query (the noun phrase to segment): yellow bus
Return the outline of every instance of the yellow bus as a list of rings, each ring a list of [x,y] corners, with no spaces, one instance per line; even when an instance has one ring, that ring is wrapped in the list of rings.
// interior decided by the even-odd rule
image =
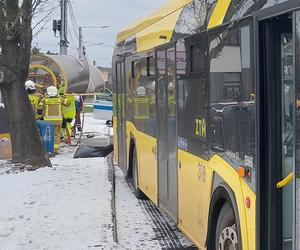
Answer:
[[[300,249],[300,0],[170,0],[153,14],[138,21],[118,34],[113,58],[114,120],[114,158],[132,184],[137,198],[148,198],[172,217],[182,231],[201,249]]]

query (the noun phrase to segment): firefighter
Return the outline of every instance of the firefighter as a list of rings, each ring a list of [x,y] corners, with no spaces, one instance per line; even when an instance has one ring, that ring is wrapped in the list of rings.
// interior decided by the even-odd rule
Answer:
[[[71,95],[66,95],[65,98],[69,101],[70,105],[68,106],[62,106],[62,112],[63,116],[62,129],[61,138],[64,138],[66,132],[68,139],[70,139],[72,135],[72,123],[75,118],[76,114],[75,100],[75,96]],[[63,87],[59,89],[59,95],[62,97],[64,97],[65,92],[65,88]]]
[[[75,99],[76,116],[75,117],[75,125],[74,134],[76,134],[76,128],[77,130],[77,131],[81,132],[82,128],[81,127],[81,112],[83,108],[83,98],[80,96],[76,96]]]
[[[55,86],[51,86],[47,88],[47,94],[39,103],[39,114],[43,114],[43,117],[45,121],[47,121],[51,122],[55,125],[54,138],[54,150],[55,154],[59,154],[60,134],[60,130],[62,123],[63,120],[62,109],[63,106],[69,106],[70,104],[69,100],[58,95],[58,90]]]
[[[38,120],[39,119],[41,119],[41,116],[37,114],[38,105],[40,101],[43,97],[43,95],[39,93],[37,93],[36,86],[36,85],[33,81],[29,80],[25,82],[25,88],[28,95],[28,97],[31,103],[33,111],[34,111],[35,118]]]
[[[149,109],[149,99],[147,95],[146,94],[146,88],[143,86],[139,86],[136,90],[136,96],[134,100],[135,106],[135,113],[134,118],[138,120],[142,120],[143,121],[150,118]]]

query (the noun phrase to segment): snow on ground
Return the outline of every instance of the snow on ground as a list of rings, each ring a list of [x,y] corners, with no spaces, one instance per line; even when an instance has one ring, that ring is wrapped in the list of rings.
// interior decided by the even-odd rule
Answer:
[[[75,148],[63,147],[61,155],[51,160],[54,168],[44,168],[31,172],[21,172],[14,174],[0,174],[0,249],[10,250],[27,249],[88,249],[92,248],[103,249],[114,249],[118,248],[113,242],[112,234],[111,197],[111,184],[108,179],[108,166],[105,158],[83,159],[72,159]],[[98,131],[100,135],[104,135],[106,127],[103,122],[95,121],[90,117],[86,122],[87,130]],[[8,165],[3,167],[9,169]]]
[[[0,249],[87,249],[94,246],[112,247],[112,224],[110,211],[111,201],[111,187],[107,179],[107,168],[105,168],[105,159],[90,159],[83,161],[74,160],[68,157],[58,164],[62,157],[53,160],[54,168],[41,169],[34,172],[25,172],[17,174],[0,176],[0,195],[1,199],[0,208]]]
[[[4,160],[0,160],[0,175],[2,174],[9,173],[12,169],[12,165],[6,161]]]
[[[144,211],[139,202],[131,191],[126,181],[122,172],[119,168],[116,168],[116,199],[118,234],[118,243],[122,246],[128,249],[161,249],[161,248],[155,234],[152,229],[151,222],[147,216],[145,215]]]
[[[137,200],[131,190],[133,188],[125,181],[123,173],[117,166],[116,168],[116,207],[117,209],[116,214],[117,220],[118,242],[121,246],[127,249],[197,249],[195,245],[184,235],[178,229],[175,221],[161,209],[156,206],[148,199],[141,200]]]
[[[102,120],[97,120],[93,118],[95,116],[91,113],[86,113],[84,119],[84,132],[87,133],[95,133],[95,134],[97,137],[102,136],[102,137],[107,135],[108,134],[113,131],[112,129],[110,130],[105,124],[106,121]],[[99,126],[100,121],[102,124],[102,126]],[[111,134],[112,136],[112,133]]]

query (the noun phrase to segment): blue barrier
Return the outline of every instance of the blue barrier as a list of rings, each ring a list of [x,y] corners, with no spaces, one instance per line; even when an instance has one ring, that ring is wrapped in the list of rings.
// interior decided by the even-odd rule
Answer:
[[[113,110],[113,106],[112,105],[108,105],[94,104],[94,110],[101,110],[112,111]]]
[[[44,121],[38,121],[40,120],[36,121],[38,129],[39,129],[41,137],[43,141],[45,148],[49,155],[54,153],[54,129],[55,127],[53,123]]]

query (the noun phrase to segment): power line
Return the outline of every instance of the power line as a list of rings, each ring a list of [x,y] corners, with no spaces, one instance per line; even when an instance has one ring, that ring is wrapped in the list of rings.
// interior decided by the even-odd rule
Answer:
[[[78,5],[82,5],[97,6],[107,7],[122,8],[136,9],[153,10],[153,11],[157,9],[153,8],[140,6],[121,5],[113,4],[106,4],[100,3],[102,4],[96,3],[91,3],[93,4],[89,3],[88,4],[85,2],[81,2],[73,1],[73,3]]]
[[[76,19],[75,14],[72,3],[71,1],[68,1],[69,4],[70,14],[73,19],[73,20],[75,24],[77,29],[79,27],[77,22]]]
[[[71,40],[71,42],[76,49],[78,47],[76,42],[75,41],[73,37],[72,32],[70,32],[69,33]],[[71,31],[70,26],[69,29]]]
[[[97,43],[85,42],[85,44],[89,44],[85,46],[86,48],[90,47],[101,46],[101,47],[114,48],[114,46],[108,45],[101,43]]]
[[[79,28],[76,18],[73,7],[71,1],[68,1],[69,5],[69,11],[71,19],[72,26],[74,34],[77,39],[79,39],[78,30]]]
[[[78,48],[78,43],[74,41],[80,40],[79,39],[78,28],[78,22],[77,22],[75,14],[71,1],[68,1],[69,11],[71,22],[72,30],[69,26],[69,33],[71,40],[72,43],[74,47]],[[75,40],[74,38],[75,35]],[[77,48],[76,50],[78,50]]]

